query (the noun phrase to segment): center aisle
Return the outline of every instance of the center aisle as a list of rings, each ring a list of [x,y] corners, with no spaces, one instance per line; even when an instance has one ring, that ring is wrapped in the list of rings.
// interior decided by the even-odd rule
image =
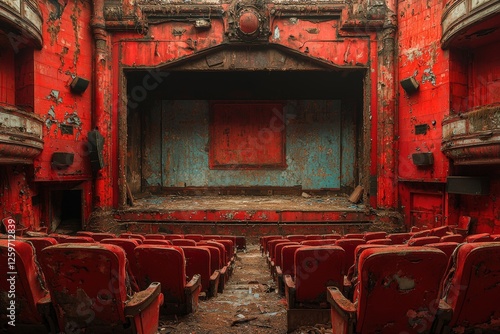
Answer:
[[[258,245],[248,245],[246,253],[238,252],[235,269],[232,276],[227,284],[223,293],[214,298],[207,300],[200,300],[198,312],[173,320],[166,320],[161,316],[160,321],[160,328],[159,333],[194,333],[198,334],[219,333],[281,333],[286,333],[286,301],[276,293],[276,286],[270,275],[266,260],[261,254]]]

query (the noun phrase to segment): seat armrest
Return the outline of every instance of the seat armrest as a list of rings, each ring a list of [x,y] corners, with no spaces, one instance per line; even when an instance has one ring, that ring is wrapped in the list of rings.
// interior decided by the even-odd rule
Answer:
[[[350,298],[352,291],[353,285],[348,276],[344,276],[343,287],[343,292],[344,296],[349,296]]]
[[[191,293],[197,290],[201,285],[201,277],[199,274],[195,274],[190,281],[186,284],[185,289],[186,292],[190,292]]]
[[[356,305],[350,301],[342,294],[338,288],[334,287],[327,287],[327,299],[331,306],[331,313],[332,329],[333,333],[353,333],[356,320]]]
[[[435,333],[442,333],[446,332],[445,329],[448,325],[453,315],[453,311],[452,307],[443,300],[441,299],[439,302],[438,309],[436,313],[436,317],[434,323],[433,322],[432,332]]]
[[[210,277],[210,281],[214,281],[218,279],[220,275],[220,271],[219,270],[215,270],[211,276]]]
[[[124,311],[126,317],[133,317],[143,311],[159,297],[161,293],[161,284],[158,282],[152,282],[147,289],[141,291],[134,294],[131,299],[127,302],[125,306]],[[160,304],[162,304],[162,300]]]
[[[276,266],[275,269],[277,276],[280,277],[283,275],[282,270],[280,267],[281,266]]]
[[[288,309],[292,309],[295,308],[295,304],[296,288],[294,281],[292,279],[291,275],[286,275],[284,276],[285,290],[285,294],[288,307]]]

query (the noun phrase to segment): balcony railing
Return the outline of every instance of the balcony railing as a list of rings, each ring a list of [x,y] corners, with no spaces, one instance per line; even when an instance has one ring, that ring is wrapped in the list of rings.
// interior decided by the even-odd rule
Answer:
[[[0,164],[29,164],[33,163],[33,158],[37,156],[42,150],[44,144],[42,136],[43,124],[43,120],[33,113],[23,111],[13,106],[0,105]]]

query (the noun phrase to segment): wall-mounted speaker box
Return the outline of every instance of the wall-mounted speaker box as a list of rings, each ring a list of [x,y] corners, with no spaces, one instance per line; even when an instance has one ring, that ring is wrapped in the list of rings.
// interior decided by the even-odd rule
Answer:
[[[72,81],[70,85],[70,88],[73,93],[82,94],[87,88],[89,84],[89,80],[76,76]]]
[[[487,195],[489,192],[489,188],[490,182],[489,178],[485,177],[456,176],[448,176],[447,180],[446,189],[448,193],[456,194],[477,195]]]
[[[409,77],[400,81],[400,83],[402,87],[405,91],[406,93],[410,94],[417,91],[419,87],[419,83],[417,81],[414,77]]]
[[[74,155],[73,153],[61,152],[56,152],[52,154],[51,161],[52,168],[59,169],[67,168],[68,167],[73,164],[74,160]]]
[[[432,152],[426,152],[424,153],[416,153],[412,154],[412,159],[413,163],[417,166],[429,166],[433,165],[434,161],[433,154]]]

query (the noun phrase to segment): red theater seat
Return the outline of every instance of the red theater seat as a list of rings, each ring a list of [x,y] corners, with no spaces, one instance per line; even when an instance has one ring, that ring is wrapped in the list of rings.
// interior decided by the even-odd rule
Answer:
[[[281,266],[276,268],[276,273],[278,284],[278,291],[281,295],[285,295],[284,278],[285,275],[294,275],[294,260],[295,250],[304,246],[300,244],[289,244],[291,245],[286,245],[282,248],[280,256],[281,258]]]
[[[92,237],[84,236],[67,236],[67,237],[60,240],[59,242],[60,244],[73,243],[95,243],[95,241]]]
[[[466,237],[466,242],[470,243],[481,242],[485,242],[492,241],[492,239],[489,233],[482,233],[480,234],[476,234],[470,235]]]
[[[305,240],[300,243],[301,245],[308,246],[314,246],[331,245],[335,245],[335,244],[338,239],[322,239],[318,240]]]
[[[285,238],[291,241],[298,242],[300,243],[301,241],[306,240],[306,236],[304,235],[287,235]]]
[[[441,250],[424,247],[408,247],[388,246],[386,247],[365,249],[360,256],[358,266],[358,281],[354,303],[345,298],[337,287],[328,287],[328,293],[331,310],[332,332],[337,334],[348,333],[370,334],[375,333],[429,333],[434,320],[439,301],[438,295],[440,283],[446,266],[446,256]]]
[[[331,233],[333,234],[325,234],[323,235],[323,239],[340,239],[342,236],[340,234],[336,233]]]
[[[451,315],[449,319],[443,319],[439,324],[437,332],[444,328],[443,333],[492,333],[500,333],[500,309],[499,305],[500,295],[500,244],[496,242],[485,242],[483,243],[465,243],[459,245],[451,260],[451,265],[443,283],[442,298],[444,309],[451,309]]]
[[[267,256],[267,246],[269,241],[276,239],[281,239],[284,237],[280,235],[272,235],[270,236],[265,236],[260,238],[261,253],[266,256]]]
[[[371,244],[388,245],[392,245],[393,243],[394,242],[390,239],[388,238],[384,238],[382,239],[372,239],[367,241],[366,244]]]
[[[50,236],[49,237],[56,239],[58,243],[61,243],[61,241],[69,237],[69,235],[62,234],[56,233],[52,233],[48,235]]]
[[[138,266],[139,271],[137,277],[137,281],[140,288],[147,286],[153,281],[160,282],[164,299],[164,304],[161,312],[168,314],[185,314],[195,312],[198,306],[199,295],[201,291],[201,280],[199,275],[193,276],[189,282],[187,282],[186,269],[186,260],[182,248],[176,246],[164,247],[153,245],[139,245],[134,251]]]
[[[165,234],[164,237],[166,240],[171,240],[169,241],[176,239],[184,239],[184,235],[182,234]]]
[[[196,246],[196,241],[189,239],[172,239],[170,240],[169,240],[173,245],[178,246]]]
[[[101,241],[103,239],[116,238],[116,235],[112,233],[100,232],[80,231],[79,231],[75,234],[78,236],[86,236],[90,237],[97,242]]]
[[[363,239],[366,241],[377,239],[382,239],[386,238],[387,234],[386,232],[366,232],[364,235]]]
[[[154,234],[146,234],[145,237],[146,240],[150,239],[157,240],[165,240],[165,235],[156,233],[152,233]]]
[[[386,238],[388,238],[392,240],[393,244],[403,244],[407,242],[412,236],[411,233],[395,233],[391,234],[388,234]]]
[[[147,239],[143,241],[143,244],[155,245],[159,245],[170,246],[174,244],[169,240],[153,239],[152,239]]]
[[[142,243],[142,241],[146,239],[144,235],[133,233],[123,233],[119,235],[119,238],[128,238],[137,239],[141,241],[140,243]]]
[[[184,237],[186,239],[194,240],[194,241],[198,242],[202,240],[203,240],[203,235],[201,234],[185,234]]]
[[[342,247],[345,251],[345,259],[343,271],[343,274],[347,274],[348,271],[350,267],[354,264],[355,254],[355,250],[358,245],[365,244],[365,240],[361,239],[351,238],[353,239],[341,239],[337,240],[336,245]]]
[[[428,236],[426,237],[412,237],[407,243],[408,246],[421,246],[426,245],[432,243],[436,243],[440,242],[440,237],[436,236]]]
[[[272,259],[271,266],[271,274],[274,279],[278,278],[277,277],[277,270],[281,265],[282,258],[281,257],[283,247],[289,245],[296,245],[300,243],[290,241],[289,242],[285,242],[279,243],[275,246],[274,254],[274,258]]]
[[[197,247],[208,249],[210,253],[211,265],[212,275],[215,271],[219,271],[219,283],[217,289],[219,293],[223,292],[225,285],[226,274],[227,266],[224,265],[222,258],[221,252],[219,248],[212,245],[205,244],[203,241],[199,243],[198,242]]]
[[[53,315],[53,310],[49,293],[44,286],[45,282],[43,274],[35,261],[35,257],[33,252],[33,248],[30,244],[20,241],[15,241],[4,239],[0,239],[0,270],[2,273],[2,278],[0,281],[0,305],[1,309],[0,316],[0,322],[3,328],[17,329],[17,333],[47,333],[50,331],[54,333],[57,321]],[[10,301],[15,301],[12,313],[9,309],[11,306]],[[15,283],[15,292],[11,292],[11,283]],[[7,324],[14,319],[15,328]],[[9,293],[14,293],[13,298],[9,298]],[[16,275],[10,275],[9,272],[16,272]],[[11,249],[9,251],[9,242]],[[10,254],[15,255],[12,258]]]
[[[465,238],[463,235],[459,234],[450,234],[441,237],[440,242],[454,242],[461,243],[463,242]]]
[[[134,252],[135,248],[141,244],[137,239],[115,238],[111,238],[109,239],[105,239],[101,240],[101,244],[111,244],[119,246],[124,250],[128,261],[129,267],[135,282],[138,272],[137,262],[135,256]]]
[[[152,282],[146,286],[144,290],[129,297],[130,291],[126,284],[126,256],[124,250],[116,245],[102,244],[70,244],[49,246],[41,252],[41,263],[59,322],[59,328],[63,331],[97,333],[156,333],[158,327],[159,309],[163,300],[160,283]]]
[[[45,248],[46,247],[58,244],[57,240],[53,238],[49,237],[32,237],[34,238],[29,238],[25,239],[26,242],[30,242],[33,246],[35,248],[35,252],[37,256],[40,254],[41,250]]]
[[[435,236],[442,237],[447,235],[450,233],[451,233],[450,227],[446,225],[446,226],[437,227],[430,230],[429,236]]]
[[[345,252],[341,247],[335,246],[308,246],[299,248],[295,251],[293,280],[291,275],[284,275],[285,287],[285,292],[287,303],[287,323],[288,331],[290,332],[301,326],[308,325],[312,326],[318,323],[324,323],[328,322],[329,312],[327,308],[326,291],[327,286],[343,287],[343,273]]]
[[[189,279],[199,274],[201,278],[202,292],[206,293],[207,297],[217,296],[219,284],[219,276],[220,274],[218,270],[212,270],[211,263],[211,255],[209,250],[203,247],[182,246],[186,260],[186,274]]]
[[[427,247],[431,247],[439,249],[445,253],[449,260],[452,254],[455,250],[458,244],[459,243],[453,242],[440,242],[438,243],[431,243],[426,245]]]
[[[364,238],[364,234],[362,233],[348,233],[350,234],[346,234],[341,238],[344,239],[362,239]]]
[[[243,236],[236,236],[236,249],[239,250],[246,250],[246,238]]]

